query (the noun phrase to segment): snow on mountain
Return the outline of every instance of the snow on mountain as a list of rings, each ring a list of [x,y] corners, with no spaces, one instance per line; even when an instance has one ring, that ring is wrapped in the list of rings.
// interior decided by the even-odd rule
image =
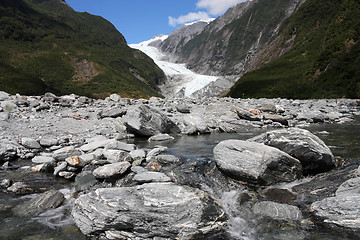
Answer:
[[[192,22],[183,24],[186,26],[189,26],[199,22],[204,22],[208,24],[216,19],[217,18],[208,18],[210,19],[203,20],[199,20]]]
[[[168,81],[164,86],[160,86],[165,96],[182,96],[188,97],[192,94],[208,85],[210,83],[217,80],[219,77],[214,76],[202,75],[196,73],[186,68],[185,64],[175,63],[163,60],[166,56],[158,49],[152,45],[157,42],[165,40],[168,36],[164,35],[159,35],[149,40],[136,44],[130,44],[129,46],[132,48],[137,49],[143,52],[153,59],[156,64],[161,68],[168,77]]]

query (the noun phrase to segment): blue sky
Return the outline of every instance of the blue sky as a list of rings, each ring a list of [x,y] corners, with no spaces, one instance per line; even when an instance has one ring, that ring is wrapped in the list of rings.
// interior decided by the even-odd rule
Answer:
[[[161,34],[168,34],[185,22],[191,22],[196,20],[219,16],[225,12],[228,8],[245,0],[65,0],[75,11],[83,12],[87,12],[92,14],[101,16],[108,20],[124,35],[128,43],[138,43],[150,39],[155,36]]]

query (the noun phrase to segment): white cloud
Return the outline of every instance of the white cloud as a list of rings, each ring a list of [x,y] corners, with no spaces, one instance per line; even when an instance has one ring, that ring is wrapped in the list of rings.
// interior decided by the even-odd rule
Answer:
[[[176,18],[176,17],[169,16],[169,25],[175,27],[182,24],[199,20],[206,20],[210,18],[212,16],[217,16],[226,12],[229,8],[234,6],[242,2],[246,2],[248,0],[198,0],[196,7],[200,9],[206,9],[206,12],[202,11],[196,12],[191,12],[186,15],[182,15],[182,16]]]
[[[208,13],[200,11],[201,12],[191,12],[186,15],[178,16],[180,17],[176,18],[169,16],[169,25],[175,27],[178,25],[179,25],[190,22],[200,20],[206,20],[210,18],[210,17],[208,14]]]
[[[197,3],[197,8],[202,8],[206,9],[209,14],[214,15],[218,15],[223,13],[229,9],[229,8],[234,6],[242,2],[248,1],[246,0],[199,0]]]

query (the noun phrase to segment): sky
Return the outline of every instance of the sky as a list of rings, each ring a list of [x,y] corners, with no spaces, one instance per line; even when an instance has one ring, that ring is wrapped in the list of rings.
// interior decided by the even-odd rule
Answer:
[[[87,12],[91,14],[101,16],[111,22],[124,36],[129,44],[137,43],[148,40],[157,35],[162,34],[168,34],[185,23],[200,20],[204,20],[210,18],[215,18],[224,13],[228,8],[247,0],[65,0],[75,11],[82,12]]]

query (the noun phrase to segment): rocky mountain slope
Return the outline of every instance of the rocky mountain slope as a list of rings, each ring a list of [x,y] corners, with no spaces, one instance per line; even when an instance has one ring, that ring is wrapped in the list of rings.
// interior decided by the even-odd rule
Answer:
[[[230,91],[229,96],[236,97],[276,97],[299,98],[338,98],[342,97],[355,98],[360,97],[360,47],[359,43],[360,31],[360,2],[355,0],[333,1],[323,1],[307,0],[296,13],[286,20],[280,28],[278,36],[253,59],[253,69],[267,63],[258,70],[249,73],[240,79]]]
[[[123,35],[116,30],[114,26],[103,18],[86,13],[75,12],[62,0],[0,0],[0,81],[1,89],[11,93],[32,94],[39,95],[49,91],[59,94],[75,93],[95,97],[103,97],[112,92],[117,92],[123,96],[140,97],[159,96],[157,85],[165,80],[165,75],[154,63],[151,59],[140,51],[129,48]]]
[[[199,73],[203,73],[215,75],[240,75],[247,70],[249,64],[252,58],[271,41],[275,38],[279,30],[279,25],[299,7],[303,0],[278,0],[274,1],[256,0],[239,4],[228,10],[225,14],[208,24],[201,32],[196,34],[192,33],[190,40],[189,35],[185,35],[180,38],[170,37],[161,44],[161,49],[165,52],[175,57],[175,61],[185,62],[189,68]]]

